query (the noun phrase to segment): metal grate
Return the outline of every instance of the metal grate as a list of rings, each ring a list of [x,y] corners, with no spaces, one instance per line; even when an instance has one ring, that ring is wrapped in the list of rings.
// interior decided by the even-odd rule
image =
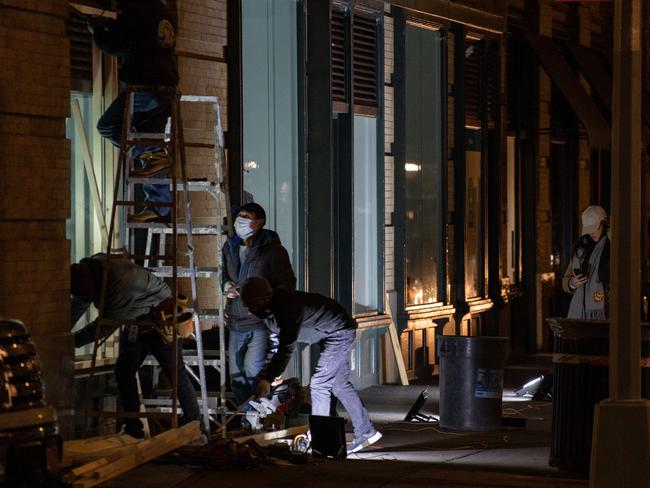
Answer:
[[[353,25],[353,78],[354,100],[355,104],[377,107],[377,79],[378,75],[377,62],[377,45],[378,39],[376,18],[363,15],[355,14]]]
[[[346,44],[346,13],[336,9],[332,11],[331,30],[331,46],[332,64],[331,68],[332,86],[332,101],[348,103],[347,95],[346,70],[346,58],[345,54]]]

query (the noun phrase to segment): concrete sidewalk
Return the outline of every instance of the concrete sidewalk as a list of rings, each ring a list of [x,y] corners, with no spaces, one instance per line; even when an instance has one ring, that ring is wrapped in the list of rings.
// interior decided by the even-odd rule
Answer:
[[[282,467],[261,467],[247,471],[234,471],[226,466],[215,466],[213,470],[174,465],[148,464],[109,482],[103,486],[116,487],[136,486],[143,488],[163,486],[170,487],[288,487],[403,487],[431,486],[442,487],[566,487],[587,486],[587,481],[574,478],[548,466],[550,439],[551,402],[535,402],[514,396],[512,389],[504,390],[504,415],[526,417],[525,429],[480,433],[476,432],[466,433],[444,432],[434,423],[401,423],[408,410],[425,386],[379,386],[362,391],[361,395],[378,427],[385,436],[378,444],[343,461],[317,460],[310,464]],[[428,386],[429,399],[420,412],[432,415],[438,413],[438,389],[434,386]],[[524,369],[522,377],[529,374]]]

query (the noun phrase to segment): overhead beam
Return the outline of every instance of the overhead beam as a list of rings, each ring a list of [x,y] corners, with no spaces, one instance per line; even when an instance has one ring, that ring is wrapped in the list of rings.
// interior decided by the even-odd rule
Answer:
[[[442,19],[461,24],[467,27],[500,34],[504,32],[505,23],[502,15],[483,11],[455,3],[449,0],[392,0],[392,5],[425,14],[431,15]]]
[[[523,34],[535,53],[540,63],[561,92],[569,105],[588,131],[590,147],[598,149],[609,149],[611,140],[611,128],[579,81],[577,74],[573,71],[564,57],[559,54],[551,39],[540,35],[529,30],[523,30]]]

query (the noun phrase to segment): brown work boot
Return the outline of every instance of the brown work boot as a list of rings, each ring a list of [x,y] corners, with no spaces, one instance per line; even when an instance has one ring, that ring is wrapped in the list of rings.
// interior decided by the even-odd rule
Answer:
[[[171,212],[163,217],[154,210],[150,208],[146,208],[138,213],[128,215],[127,220],[131,223],[171,223]]]
[[[165,153],[162,152],[158,153],[145,153],[138,158],[143,162],[143,167],[135,169],[131,172],[131,177],[151,177],[164,172],[168,172],[172,165],[171,162]]]

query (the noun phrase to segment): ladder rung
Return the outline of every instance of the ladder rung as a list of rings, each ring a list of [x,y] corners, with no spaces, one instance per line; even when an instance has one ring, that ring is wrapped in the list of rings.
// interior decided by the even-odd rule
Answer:
[[[186,95],[181,95],[181,102],[188,102],[211,103],[219,103],[219,98],[215,96],[206,96]]]
[[[169,228],[171,231],[171,223],[149,222],[127,222],[126,225],[127,228],[133,228],[156,229],[165,229]]]
[[[196,276],[199,278],[208,278],[217,276],[219,272],[219,267],[196,267]],[[162,267],[152,267],[148,269],[161,277],[173,277],[173,267],[169,266],[164,266]],[[185,268],[177,267],[177,277],[191,277],[192,273],[190,268]]]
[[[117,200],[115,203],[116,205],[127,206],[136,206],[159,207],[165,207],[170,208],[174,206],[174,202],[154,202],[145,200],[145,201],[118,200]]]
[[[127,140],[132,141],[145,139],[158,140],[158,141],[167,139],[171,136],[163,132],[159,133],[148,133],[140,132],[136,133],[132,132],[127,135]]]
[[[187,182],[189,191],[204,191],[221,192],[219,185],[213,182],[204,180],[200,181],[192,180]],[[137,177],[131,176],[127,180],[132,184],[145,184],[168,185],[172,185],[172,178]],[[179,179],[177,179],[177,191],[184,191],[184,183]]]
[[[183,354],[183,361],[186,366],[199,366],[199,359],[196,354],[192,355],[191,354],[187,355],[184,351]],[[220,368],[224,365],[218,364],[222,361],[218,358],[213,357],[207,358],[204,357],[203,364],[206,366],[217,368]],[[155,357],[151,356],[147,356],[141,365],[146,366],[158,366],[159,364]]]
[[[201,320],[205,320],[214,319],[218,318],[220,314],[218,309],[198,309],[196,312]],[[194,311],[189,309],[188,309],[188,311]]]
[[[217,235],[217,225],[193,225],[192,228],[192,235]],[[163,234],[171,234],[173,229],[166,227],[168,228],[158,228],[152,229],[152,233]],[[187,234],[187,229],[184,223],[179,222],[177,225],[177,234]],[[227,230],[225,226],[222,226],[222,234],[227,234]]]
[[[143,260],[149,259],[154,260],[173,260],[175,256],[169,255],[147,254],[130,254],[127,256],[129,260],[130,259]]]
[[[219,350],[213,349],[204,349],[203,352],[205,360],[214,359],[218,359],[220,356]],[[197,356],[197,350],[188,349],[184,349],[183,352],[184,358],[187,354],[187,356]]]

